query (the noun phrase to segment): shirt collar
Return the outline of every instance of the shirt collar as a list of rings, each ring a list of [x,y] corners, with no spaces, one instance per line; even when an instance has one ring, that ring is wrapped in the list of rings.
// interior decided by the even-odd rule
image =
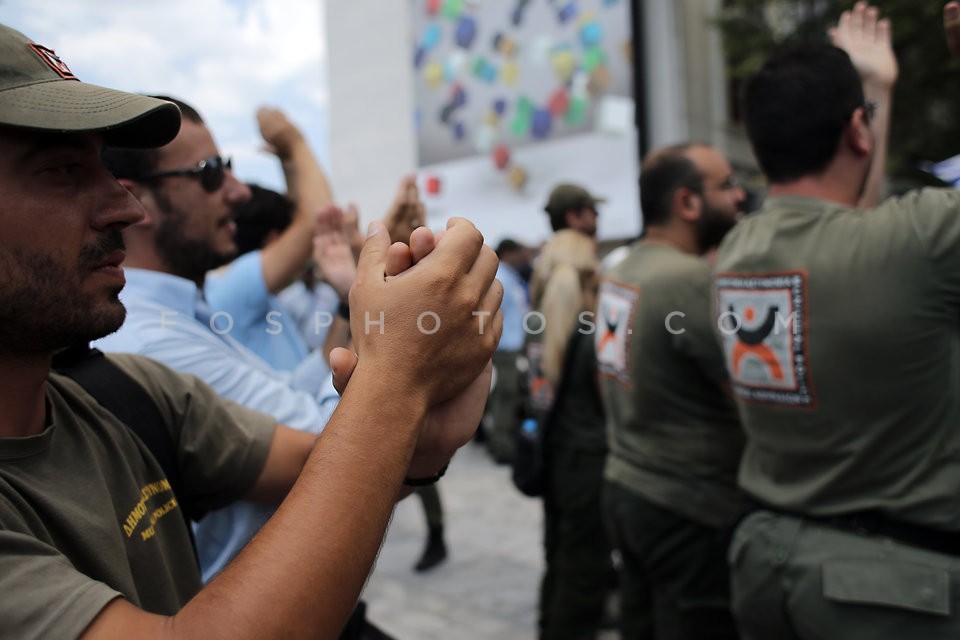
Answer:
[[[764,202],[762,210],[773,210],[794,211],[818,213],[830,211],[836,211],[851,210],[851,207],[835,202],[812,197],[795,195],[784,195],[780,196],[768,196]]]
[[[121,293],[121,300],[134,297],[139,297],[187,315],[192,316],[198,304],[203,301],[203,294],[193,281],[177,276],[157,271],[132,268],[124,268],[127,284]]]

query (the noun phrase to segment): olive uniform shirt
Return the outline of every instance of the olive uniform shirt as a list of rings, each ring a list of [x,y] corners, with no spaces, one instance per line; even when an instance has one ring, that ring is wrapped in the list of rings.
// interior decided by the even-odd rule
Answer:
[[[722,243],[715,268],[714,283],[720,337],[748,441],[738,481],[747,492],[771,506],[794,513],[825,516],[875,509],[912,523],[960,531],[960,193],[950,190],[927,189],[888,200],[875,210],[860,211],[816,199],[796,197],[770,198],[762,210],[742,221]]]
[[[252,487],[264,465],[275,426],[274,419],[223,400],[198,379],[176,373],[141,356],[110,355],[111,360],[145,388],[168,424],[177,448],[182,494],[174,497],[158,463],[132,431],[107,412],[74,381],[53,373],[47,383],[47,427],[40,435],[0,439],[0,634],[20,638],[77,638],[107,603],[119,596],[152,613],[175,614],[201,588],[200,577],[186,524],[179,509],[196,516],[242,497]]]
[[[736,470],[744,441],[734,404],[725,392],[723,359],[713,330],[710,302],[710,268],[704,261],[670,246],[639,242],[602,284],[597,319],[596,348],[607,417],[609,453],[605,473],[606,478],[660,507],[701,524],[716,527],[728,524],[742,509],[742,497],[736,486]]]

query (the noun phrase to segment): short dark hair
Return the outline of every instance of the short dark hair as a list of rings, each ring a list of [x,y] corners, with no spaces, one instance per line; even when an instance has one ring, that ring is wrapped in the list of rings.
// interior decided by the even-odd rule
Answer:
[[[134,149],[111,147],[104,147],[102,154],[102,160],[107,169],[118,179],[129,179],[134,180],[155,170],[159,157],[158,148]],[[151,97],[172,102],[180,109],[182,118],[198,124],[203,124],[202,118],[197,110],[181,100],[161,95],[152,95]]]
[[[498,244],[495,251],[499,259],[502,258],[504,254],[523,249],[523,245],[522,245],[511,238],[505,238]]]
[[[282,194],[255,184],[249,184],[251,195],[250,200],[234,208],[237,231],[234,239],[240,255],[262,248],[267,235],[272,231],[282,232],[289,226],[292,220],[295,206],[291,200]]]
[[[836,47],[825,44],[808,44],[804,48],[787,50],[773,56],[748,81],[742,94],[747,133],[760,168],[772,183],[790,182],[805,176],[821,173],[836,155],[843,130],[855,110],[865,103],[860,79],[847,53]]]
[[[551,228],[554,232],[568,228],[568,224],[566,219],[566,215],[569,210],[556,210],[547,212],[549,217]]]
[[[678,189],[685,188],[702,195],[704,189],[704,176],[694,162],[688,157],[687,152],[694,144],[684,143],[657,150],[645,160],[642,166],[639,181],[640,199],[644,228],[659,225],[668,221],[671,215],[673,196]]]

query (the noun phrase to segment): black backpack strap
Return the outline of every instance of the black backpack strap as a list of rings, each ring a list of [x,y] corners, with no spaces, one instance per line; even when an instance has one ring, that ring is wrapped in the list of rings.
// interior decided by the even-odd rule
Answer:
[[[55,354],[53,365],[54,370],[73,379],[78,383],[103,406],[135,433],[147,447],[159,463],[175,494],[179,492],[179,471],[176,461],[176,451],[165,422],[153,400],[140,385],[105,357],[101,351],[88,347],[75,347]]]
[[[175,496],[182,495],[176,448],[165,421],[156,404],[143,387],[108,359],[97,349],[85,345],[61,350],[53,356],[53,369],[57,372],[71,378],[79,384],[105,408],[129,428],[146,446],[159,464],[170,485]],[[192,526],[182,502],[178,499],[181,503],[180,510],[195,548]]]
[[[566,394],[569,386],[569,377],[568,373],[572,367],[580,341],[587,339],[592,339],[592,333],[590,338],[585,337],[588,335],[581,332],[579,326],[575,326],[567,343],[560,375],[560,380],[554,394],[554,399],[545,422],[548,427],[545,431],[545,438],[549,433],[549,425],[555,421],[558,402],[556,400]]]

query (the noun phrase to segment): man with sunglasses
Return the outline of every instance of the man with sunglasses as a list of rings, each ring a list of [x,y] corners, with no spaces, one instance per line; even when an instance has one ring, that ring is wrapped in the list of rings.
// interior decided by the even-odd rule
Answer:
[[[207,272],[227,263],[236,255],[234,209],[250,199],[250,189],[235,177],[197,110],[180,100],[157,96],[178,105],[182,115],[181,129],[172,141],[157,149],[104,148],[103,163],[144,206],[145,219],[123,231],[128,253],[124,264],[127,284],[120,297],[127,309],[127,319],[119,331],[95,343],[102,351],[132,353],[148,356],[176,370],[200,377],[222,396],[273,416],[279,423],[318,434],[336,406],[339,397],[320,358],[295,371],[277,371],[231,336],[233,317],[210,307],[204,299],[203,285]],[[274,512],[271,506],[239,502],[205,516],[195,527],[197,549],[205,581],[211,579],[231,561]]]
[[[156,452],[70,378],[50,372],[53,352],[115,331],[125,316],[118,294],[124,285],[122,230],[145,219],[142,205],[103,167],[102,144],[150,148],[169,143],[181,126],[175,104],[82,83],[53,51],[0,24],[0,412],[0,634],[26,638],[244,638],[335,637],[353,607],[378,550],[396,500],[413,486],[435,479],[458,447],[469,441],[480,418],[490,379],[490,362],[501,328],[495,255],[469,221],[454,219],[439,240],[426,228],[413,233],[410,246],[391,245],[384,225],[371,224],[350,298],[354,316],[384,313],[386,332],[365,332],[356,321],[355,353],[335,349],[331,361],[344,397],[320,438],[279,425],[274,418],[219,399],[206,384],[136,355],[107,358],[148,395],[169,434],[182,491],[174,495]],[[241,497],[283,505],[232,564],[203,589],[182,512],[198,513]],[[216,210],[191,231],[198,237],[210,236],[225,251]],[[414,298],[443,319],[428,336],[416,329],[420,309],[409,301]],[[217,152],[206,148],[200,158],[181,159],[186,168]],[[157,171],[178,168],[162,153]],[[174,208],[183,195],[165,193]],[[221,187],[234,191],[229,172]]]
[[[733,230],[719,250],[713,280],[720,337],[747,440],[739,475],[740,486],[755,500],[755,509],[738,524],[729,552],[735,613],[744,638],[944,638],[960,636],[960,410],[957,392],[960,346],[960,195],[953,189],[919,189],[866,210],[858,208],[879,154],[876,121],[891,105],[880,98],[872,121],[864,104],[896,78],[896,62],[889,48],[890,26],[861,2],[840,21],[868,26],[859,33],[860,44],[880,43],[887,52],[874,59],[866,76],[854,50],[819,46],[771,57],[746,84],[744,98],[747,130],[755,155],[771,186],[764,207]],[[951,43],[958,34],[949,28],[960,21],[960,5],[951,1],[943,12]]]

